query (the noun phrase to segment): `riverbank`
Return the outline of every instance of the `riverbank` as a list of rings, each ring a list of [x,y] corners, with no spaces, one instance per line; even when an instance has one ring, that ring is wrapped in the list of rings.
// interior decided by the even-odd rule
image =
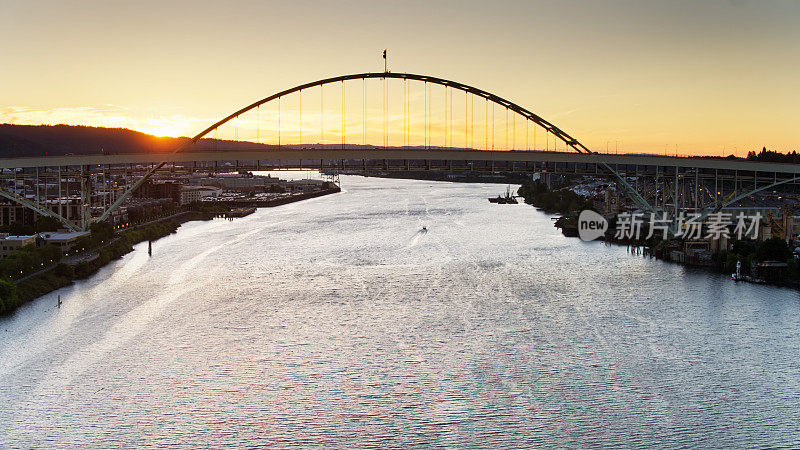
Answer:
[[[654,258],[687,266],[699,267],[717,273],[730,274],[737,271],[737,263],[741,262],[740,267],[745,280],[755,280],[760,283],[800,289],[800,267],[786,241],[779,238],[772,238],[760,241],[734,240],[722,250],[712,251],[709,241],[689,241],[682,239],[662,239],[660,233],[647,239],[621,239],[616,236],[616,215],[607,215],[608,228],[603,236],[597,238],[611,244],[626,246],[631,254]],[[588,209],[595,209],[591,201],[568,189],[550,190],[543,183],[534,182],[521,185],[518,192],[525,202],[547,213],[560,215],[553,223],[566,237],[578,237],[578,218],[581,211]],[[641,227],[646,236],[646,223]],[[697,247],[708,247],[704,250]]]
[[[182,223],[192,220],[200,220],[205,217],[200,213],[191,212],[179,214],[179,217],[125,230],[105,244],[91,251],[91,253],[96,253],[96,257],[84,259],[73,265],[62,262],[58,263],[53,269],[15,282],[15,295],[4,297],[0,311],[0,315],[10,314],[18,307],[41,296],[71,284],[76,280],[87,278],[112,261],[120,258],[133,250],[133,246],[141,242],[158,239],[176,232]]]
[[[237,201],[203,202],[193,205],[192,209],[157,218],[142,224],[133,226],[114,233],[110,226],[101,223],[93,224],[90,236],[82,245],[91,249],[81,254],[66,258],[43,270],[24,276],[17,280],[0,280],[0,316],[9,315],[23,304],[56,290],[70,285],[76,280],[87,278],[112,261],[120,258],[133,250],[133,246],[144,241],[153,241],[176,232],[183,223],[198,220],[208,220],[222,216],[229,218],[243,217],[255,211],[256,207],[273,207],[340,192],[341,188],[337,186],[312,192],[297,194],[267,201]]]
[[[215,210],[223,209],[227,210],[233,208],[249,208],[274,207],[341,192],[340,186],[333,185],[333,186],[315,190],[310,192],[290,194],[281,197],[265,199],[253,198],[231,199],[216,201],[207,201],[201,202],[201,208]]]

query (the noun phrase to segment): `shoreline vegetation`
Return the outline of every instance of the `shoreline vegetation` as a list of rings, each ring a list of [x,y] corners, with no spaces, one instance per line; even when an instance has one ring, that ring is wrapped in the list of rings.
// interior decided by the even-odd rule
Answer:
[[[133,246],[146,241],[153,241],[175,233],[183,223],[199,220],[211,220],[217,217],[235,218],[245,216],[255,211],[255,207],[272,207],[340,192],[336,187],[284,198],[271,202],[260,202],[249,209],[233,202],[197,202],[180,211],[151,219],[144,223],[115,232],[110,224],[102,222],[91,224],[90,234],[79,239],[75,247],[88,249],[78,257],[64,257],[56,246],[49,245],[41,246],[29,245],[3,259],[0,265],[0,317],[9,315],[22,305],[63,287],[69,286],[76,280],[86,279],[111,262],[133,251]]]
[[[781,270],[773,272],[758,280],[763,283],[800,289],[800,266],[787,242],[780,238],[772,238],[761,241],[732,239],[727,249],[713,252],[706,259],[675,258],[684,247],[685,240],[672,238],[665,240],[658,234],[648,239],[619,239],[615,237],[616,217],[606,214],[609,224],[608,231],[598,239],[608,243],[627,246],[631,253],[677,263],[688,266],[698,266],[717,273],[731,274],[737,271],[737,263],[741,262],[742,275],[757,278],[757,266],[778,262],[781,266]],[[537,181],[523,183],[517,193],[524,198],[525,203],[533,206],[546,213],[560,215],[553,223],[567,237],[578,237],[578,216],[583,209],[590,209],[600,213],[591,201],[564,187],[550,190],[543,182]]]
[[[80,245],[86,245],[92,257],[81,260],[74,264],[68,264],[59,256],[50,270],[45,270],[17,281],[10,280],[4,272],[4,277],[0,282],[0,316],[8,315],[21,305],[63,287],[68,286],[75,281],[87,278],[109,263],[120,258],[133,250],[133,246],[144,241],[152,241],[176,232],[182,223],[193,220],[206,220],[206,214],[190,211],[176,215],[179,217],[127,229],[115,235],[110,225],[102,223],[93,224],[90,235],[85,237]],[[24,249],[17,253],[30,250]]]

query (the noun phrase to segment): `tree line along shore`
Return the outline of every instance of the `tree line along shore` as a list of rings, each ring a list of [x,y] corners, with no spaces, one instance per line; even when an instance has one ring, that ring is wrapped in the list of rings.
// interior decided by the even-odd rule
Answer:
[[[738,265],[742,275],[755,278],[766,283],[800,288],[800,262],[787,241],[779,237],[774,237],[762,240],[746,239],[733,239],[723,248],[713,252],[701,261],[682,258],[678,257],[678,250],[683,248],[686,240],[677,238],[663,239],[659,233],[647,239],[621,239],[616,236],[616,215],[607,213],[603,215],[608,219],[609,225],[605,234],[600,239],[610,243],[628,246],[647,256],[683,264],[702,266],[719,273],[731,274],[736,272]],[[545,212],[559,215],[554,224],[565,236],[578,237],[578,217],[580,212],[587,209],[602,213],[591,200],[574,192],[566,187],[551,189],[544,183],[537,180],[523,183],[517,193],[524,198],[525,203],[532,205]],[[759,274],[759,268],[769,267],[773,269]]]

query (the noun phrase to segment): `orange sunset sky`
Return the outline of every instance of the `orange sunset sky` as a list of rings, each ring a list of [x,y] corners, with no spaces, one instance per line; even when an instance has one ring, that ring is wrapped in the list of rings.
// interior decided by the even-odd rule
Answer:
[[[780,151],[800,150],[800,1],[547,1],[499,0],[483,2],[449,1],[191,1],[0,1],[0,122],[22,124],[59,123],[125,127],[159,135],[192,135],[236,109],[278,91],[313,80],[349,73],[383,70],[382,49],[388,48],[391,71],[432,75],[466,83],[500,95],[535,112],[599,152],[616,145],[624,152],[700,154],[743,154],[763,146]],[[303,125],[316,138],[317,111],[304,113]],[[284,137],[298,132],[299,120],[286,112]],[[254,119],[242,119],[242,137],[255,138]],[[259,140],[274,138],[269,122],[259,122]],[[319,97],[309,94],[302,105],[320,105]],[[265,108],[257,120],[271,120],[274,114]],[[331,134],[336,135],[336,117],[329,113]],[[359,104],[348,105],[347,110],[360,115]],[[410,93],[419,102],[422,89]],[[298,105],[287,101],[285,112]],[[414,124],[421,117],[412,110]]]

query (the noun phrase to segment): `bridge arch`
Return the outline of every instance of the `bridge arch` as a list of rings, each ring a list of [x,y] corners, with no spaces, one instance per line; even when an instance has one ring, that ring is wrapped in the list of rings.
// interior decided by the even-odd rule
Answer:
[[[411,80],[434,84],[456,89],[485,99],[508,109],[522,116],[545,129],[578,153],[593,153],[587,147],[555,125],[529,110],[513,102],[484,90],[462,83],[442,78],[424,75],[405,73],[383,72],[366,72],[326,78],[302,84],[279,92],[252,103],[232,113],[211,125],[175,149],[172,153],[178,153],[190,147],[215,130],[240,116],[265,104],[297,92],[330,84],[354,80],[381,79],[390,79]],[[98,221],[104,220],[154,173],[165,165],[168,161],[164,161],[150,169],[143,177],[138,180],[103,213]],[[609,166],[606,166],[623,186],[636,197],[634,201],[642,206],[649,206],[646,201],[640,198],[633,188]]]
[[[340,76],[323,79],[307,83],[273,94],[240,109],[213,124],[195,136],[188,142],[174,151],[179,152],[195,143],[216,129],[239,116],[270,102],[294,93],[313,88],[336,83],[355,80],[378,79],[390,79],[411,80],[434,84],[457,89],[470,94],[478,96],[508,109],[522,116],[540,126],[552,134],[574,150],[580,153],[592,153],[587,147],[555,125],[529,110],[513,102],[484,90],[462,83],[432,76],[404,73],[382,72],[367,72]]]

